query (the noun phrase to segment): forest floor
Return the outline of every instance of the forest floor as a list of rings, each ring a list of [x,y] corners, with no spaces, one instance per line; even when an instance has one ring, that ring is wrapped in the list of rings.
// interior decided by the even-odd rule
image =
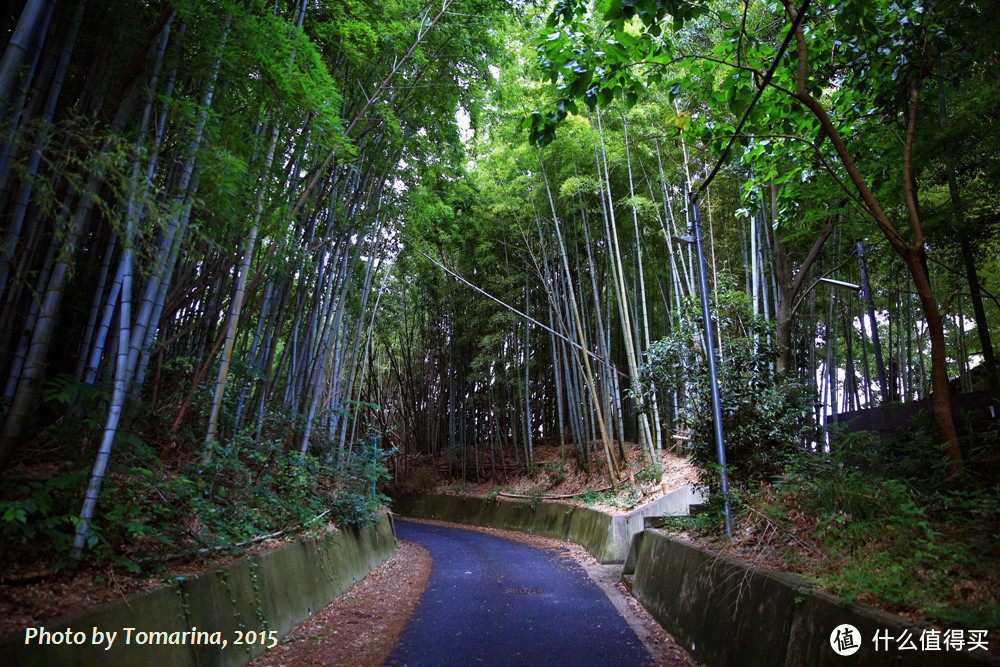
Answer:
[[[684,457],[665,451],[661,454],[661,472],[657,475],[651,465],[645,465],[639,445],[627,441],[624,446],[629,463],[617,462],[624,472],[617,494],[612,492],[606,464],[603,459],[595,460],[589,472],[580,466],[568,447],[566,453],[559,445],[538,445],[533,450],[534,464],[530,470],[521,461],[512,461],[491,468],[487,461],[481,460],[478,467],[467,456],[464,462],[459,454],[451,464],[448,453],[440,453],[433,457],[422,457],[407,461],[407,469],[398,486],[400,490],[516,501],[556,500],[563,503],[588,507],[614,514],[622,514],[684,486],[698,481],[698,469]]]

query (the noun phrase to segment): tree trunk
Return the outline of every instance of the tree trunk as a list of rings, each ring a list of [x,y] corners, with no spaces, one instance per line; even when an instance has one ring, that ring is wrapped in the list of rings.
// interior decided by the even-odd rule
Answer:
[[[941,315],[924,265],[924,238],[919,216],[916,208],[910,171],[913,142],[916,130],[920,91],[921,75],[910,81],[909,98],[903,154],[902,184],[913,235],[913,243],[906,243],[889,220],[856,165],[846,145],[823,106],[807,92],[808,52],[802,24],[796,26],[795,35],[798,50],[795,97],[819,120],[824,133],[830,140],[867,210],[892,247],[902,258],[914,281],[928,329],[931,347],[932,407],[940,438],[945,445],[949,478],[956,479],[964,474],[964,464],[954,423],[948,387],[945,340]],[[797,8],[788,0],[783,1],[790,19],[794,21],[797,15]]]

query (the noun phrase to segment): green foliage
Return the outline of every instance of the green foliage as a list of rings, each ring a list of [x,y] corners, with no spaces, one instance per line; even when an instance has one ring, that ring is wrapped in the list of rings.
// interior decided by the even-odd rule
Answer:
[[[921,480],[922,484],[932,487],[939,487],[946,483],[945,455],[934,428],[932,418],[926,413],[915,416],[913,427],[898,430],[887,437],[872,432],[841,433],[835,429],[831,429],[831,444],[836,447],[836,458],[854,468],[874,472],[885,477],[897,479]]]
[[[996,627],[1000,622],[1000,604],[995,595],[995,572],[989,572],[990,555],[1000,546],[1000,494],[995,486],[967,489],[928,486],[926,477],[884,477],[849,466],[855,452],[845,449],[831,461],[805,457],[790,469],[778,494],[762,504],[771,519],[780,522],[791,506],[812,519],[808,533],[828,555],[818,573],[824,584],[837,594],[849,599],[870,595],[896,609],[916,610],[933,622],[964,627]],[[893,470],[918,469],[918,465],[898,463]],[[917,445],[914,457],[919,460],[923,455]],[[979,589],[970,582],[982,582]]]
[[[67,474],[57,474],[46,479],[4,480],[0,486],[0,534],[6,544],[17,544],[26,546],[33,555],[41,555],[45,550],[41,545],[52,546],[62,557],[68,553],[69,541],[76,519],[72,507],[82,493],[86,479],[86,474],[83,470]]]
[[[99,511],[90,526],[87,547],[94,562],[116,564],[136,572],[154,567],[164,552],[192,553],[199,549],[232,548],[257,536],[300,525],[304,527],[327,509],[338,525],[364,525],[373,521],[389,499],[374,487],[389,478],[385,460],[389,453],[376,448],[377,438],[373,433],[352,446],[350,462],[332,469],[318,459],[282,449],[279,442],[255,443],[245,431],[228,443],[214,443],[211,463],[198,456],[182,469],[173,472],[163,468],[149,447],[132,437],[110,467],[104,483]],[[87,471],[50,477],[45,480],[9,481],[0,486],[0,533],[6,542],[37,556],[56,556],[57,566],[72,567],[70,548]]]
[[[353,489],[336,497],[331,504],[339,526],[362,526],[369,525],[377,519],[378,513],[387,505],[389,498],[381,493],[372,494],[368,491]]]
[[[56,424],[52,430],[53,435],[58,441],[75,442],[79,439],[81,428],[87,431],[93,431],[104,426],[107,417],[103,409],[111,397],[110,384],[106,381],[100,381],[90,384],[81,381],[72,374],[60,374],[47,381],[43,387],[42,393],[44,400],[72,409],[75,420],[69,420],[70,424]]]
[[[390,477],[386,462],[392,451],[380,446],[381,436],[373,431],[369,431],[364,440],[354,444],[351,458],[346,464],[341,466],[339,472],[341,487],[331,505],[338,525],[365,526],[376,520],[379,512],[388,505],[390,499],[377,489],[379,485],[389,481]]]
[[[529,506],[533,509],[535,509],[538,503],[543,501],[543,496],[546,489],[545,484],[539,483],[530,485],[529,488],[519,494],[520,495],[528,496],[527,501]]]
[[[547,476],[549,488],[555,486],[562,482],[567,476],[566,460],[549,460],[541,463],[535,469],[536,474],[541,474]]]
[[[646,484],[660,481],[662,474],[662,470],[660,466],[654,463],[632,464],[641,467],[635,477],[638,482]]]
[[[585,489],[580,496],[587,506],[598,504],[608,505],[615,508],[626,509],[635,507],[644,495],[641,487],[630,482],[619,484],[617,491],[612,490],[600,491],[593,489]]]
[[[713,306],[714,323],[722,329],[721,348],[717,362],[724,439],[730,475],[736,482],[746,484],[753,480],[765,480],[779,473],[800,447],[811,428],[806,419],[811,411],[814,398],[811,387],[792,378],[779,376],[772,368],[778,351],[771,325],[760,317],[746,315],[747,298],[745,294],[722,288]],[[636,390],[651,395],[653,391],[677,391],[691,398],[689,405],[681,410],[681,416],[695,433],[692,449],[693,460],[703,470],[706,483],[715,485],[717,477],[710,469],[716,459],[712,420],[710,380],[702,351],[702,328],[699,305],[690,300],[671,334],[652,344],[648,350]]]
[[[546,21],[544,32],[535,37],[537,63],[546,78],[556,85],[558,99],[545,111],[535,110],[523,122],[531,143],[545,146],[555,139],[555,127],[569,115],[579,113],[577,102],[582,101],[589,110],[607,106],[614,101],[622,101],[628,108],[636,103],[647,81],[658,82],[662,79],[661,68],[671,61],[673,54],[672,44],[664,35],[661,20],[669,13],[674,30],[704,14],[708,9],[700,3],[649,0],[613,0],[602,4],[600,17],[605,25],[595,30],[591,12],[586,3],[568,0],[556,3]],[[648,69],[648,74],[637,70]]]
[[[711,539],[724,534],[724,500],[721,494],[711,494],[703,505],[689,515],[685,516],[678,516],[674,515],[662,517],[665,529],[680,532],[690,532],[701,537]],[[744,505],[744,494],[734,487],[731,494],[731,510],[734,516],[738,516]]]

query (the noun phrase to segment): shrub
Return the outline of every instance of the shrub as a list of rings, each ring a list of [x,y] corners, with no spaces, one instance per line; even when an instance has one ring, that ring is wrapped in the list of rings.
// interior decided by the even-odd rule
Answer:
[[[193,553],[202,548],[228,548],[261,535],[308,523],[327,510],[340,526],[371,523],[388,499],[375,488],[389,476],[384,460],[389,453],[381,450],[374,432],[352,445],[347,461],[332,467],[317,458],[284,449],[282,440],[255,441],[249,429],[228,441],[214,444],[211,459],[207,462],[200,451],[180,469],[165,468],[151,447],[133,435],[123,434],[107,471],[95,518],[89,525],[88,559],[97,563],[119,565],[136,572],[153,567],[164,553]],[[36,479],[6,480],[0,483],[0,535],[4,542],[29,557],[56,556],[58,567],[76,567],[70,548],[89,470],[82,470],[69,474]]]
[[[814,401],[814,391],[808,384],[774,373],[774,362],[779,350],[769,323],[764,318],[746,315],[747,296],[738,292],[721,289],[714,311],[722,330],[717,366],[725,447],[730,476],[737,484],[769,479],[778,474],[812,433],[809,419]],[[706,473],[716,460],[710,379],[703,353],[702,324],[698,303],[689,300],[679,319],[681,323],[670,334],[649,346],[635,391],[649,395],[653,392],[678,392],[689,399],[680,409],[680,416],[692,429],[696,435],[691,447],[694,462]],[[714,474],[705,474],[704,479],[711,487],[717,482]]]

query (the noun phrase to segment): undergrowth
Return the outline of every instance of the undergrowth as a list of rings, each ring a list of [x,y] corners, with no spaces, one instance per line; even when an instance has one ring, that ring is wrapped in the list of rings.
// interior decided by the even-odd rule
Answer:
[[[352,447],[348,459],[335,466],[320,458],[285,449],[280,442],[254,443],[250,435],[237,434],[228,444],[215,443],[210,463],[198,452],[185,464],[170,468],[163,466],[153,449],[135,437],[117,447],[106,476],[97,513],[89,528],[87,559],[96,564],[111,564],[142,575],[157,571],[166,558],[234,548],[257,537],[296,527],[307,530],[333,520],[338,526],[361,525],[372,521],[388,499],[375,488],[388,477],[384,453],[378,452],[374,435]],[[0,482],[0,528],[6,559],[54,560],[54,569],[72,569],[78,564],[71,554],[71,545],[88,471],[58,472],[10,476]]]
[[[631,508],[637,505],[644,495],[643,488],[629,481],[618,485],[617,491],[610,490],[602,491],[591,489],[586,489],[581,493],[581,498],[588,507],[596,504],[600,504],[617,508]]]
[[[842,598],[876,604],[891,611],[909,614],[939,626],[994,630],[1000,627],[1000,577],[995,564],[1000,561],[1000,489],[992,478],[969,474],[960,486],[947,482],[941,452],[927,439],[916,439],[905,444],[882,442],[871,436],[858,436],[836,442],[834,455],[801,454],[771,484],[737,485],[733,488],[733,541],[722,539],[721,501],[713,495],[705,514],[670,520],[667,524],[750,561],[770,560],[806,576]]]

